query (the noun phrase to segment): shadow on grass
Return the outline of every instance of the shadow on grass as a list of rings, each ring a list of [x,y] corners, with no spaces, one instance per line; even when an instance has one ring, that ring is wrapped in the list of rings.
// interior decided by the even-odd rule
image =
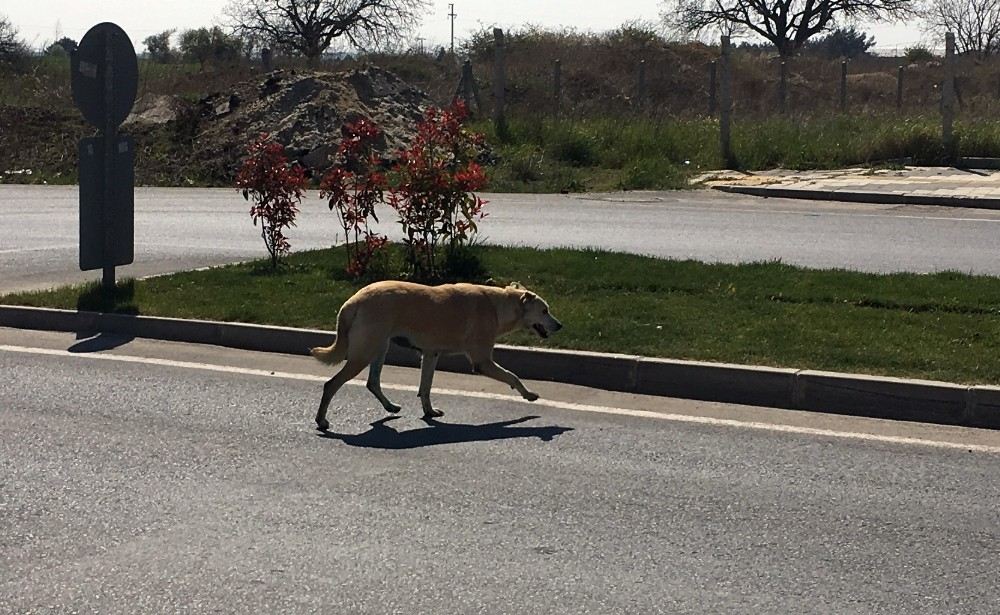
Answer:
[[[343,434],[327,431],[318,434],[320,437],[339,440],[350,446],[394,450],[409,449],[429,446],[467,442],[480,442],[505,439],[528,438],[538,438],[543,441],[550,441],[557,436],[572,430],[572,428],[557,426],[531,427],[517,427],[513,426],[540,417],[528,416],[513,420],[482,424],[445,423],[434,419],[424,419],[428,427],[404,431],[396,431],[388,423],[401,417],[390,416],[371,423],[369,431],[359,434]]]
[[[105,291],[100,283],[92,284],[79,295],[77,302],[77,311],[83,311],[138,315],[139,310],[134,301],[135,289],[135,280],[127,279],[120,283],[110,292]]]

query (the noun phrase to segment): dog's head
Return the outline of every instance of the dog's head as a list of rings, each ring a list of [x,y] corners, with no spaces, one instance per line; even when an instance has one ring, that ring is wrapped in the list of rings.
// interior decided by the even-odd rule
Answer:
[[[547,338],[551,334],[561,329],[562,325],[550,312],[548,304],[540,297],[534,293],[527,290],[515,283],[510,286],[522,292],[519,299],[522,310],[521,324],[543,338]]]

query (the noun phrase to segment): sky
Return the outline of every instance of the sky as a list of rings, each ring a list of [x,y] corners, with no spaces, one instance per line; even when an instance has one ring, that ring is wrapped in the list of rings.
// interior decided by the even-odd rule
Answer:
[[[90,27],[103,21],[114,21],[129,34],[137,51],[143,51],[142,39],[168,29],[184,30],[223,23],[222,11],[229,0],[163,0],[154,2],[143,0],[0,0],[0,14],[6,15],[27,42],[37,49],[65,35],[78,41]],[[548,28],[569,27],[584,31],[604,31],[635,19],[658,21],[662,3],[658,0],[468,0],[453,0],[455,7],[455,38],[459,41],[473,31],[486,27],[514,28],[528,23]],[[888,51],[921,43],[934,45],[914,24],[864,26],[865,31],[875,36],[877,49]],[[449,1],[433,0],[415,36],[422,36],[427,48],[449,44]]]

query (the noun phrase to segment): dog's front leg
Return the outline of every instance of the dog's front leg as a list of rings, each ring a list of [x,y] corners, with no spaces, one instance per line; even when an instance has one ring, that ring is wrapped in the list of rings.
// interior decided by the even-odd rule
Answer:
[[[539,398],[538,394],[531,391],[526,388],[516,375],[500,366],[491,359],[476,364],[477,371],[486,376],[504,383],[516,390],[521,394],[523,398],[529,401],[535,401]]]
[[[443,412],[433,408],[430,399],[430,392],[434,373],[439,354],[435,352],[424,351],[421,358],[421,374],[420,385],[418,391],[418,396],[421,402],[425,418],[443,417]]]

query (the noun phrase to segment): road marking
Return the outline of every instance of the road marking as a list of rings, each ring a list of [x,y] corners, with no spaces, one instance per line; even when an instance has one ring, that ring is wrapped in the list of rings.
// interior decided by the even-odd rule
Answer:
[[[23,252],[35,252],[53,250],[76,249],[79,244],[56,244],[58,245],[53,245],[38,247],[15,248],[9,249],[0,249],[0,254],[9,254]]]
[[[985,217],[981,218],[975,217],[954,217],[908,214],[847,212],[839,211],[764,209],[730,208],[720,208],[716,210],[708,210],[704,208],[677,206],[673,210],[680,210],[704,213],[743,213],[760,215],[765,214],[790,214],[815,217],[847,217],[870,218],[903,219],[937,221],[964,222],[979,222],[1000,223],[1000,219]],[[886,205],[886,207],[906,207],[912,205]]]
[[[1000,454],[1000,447],[976,444],[970,444],[897,436],[842,431],[750,421],[668,413],[565,402],[554,400],[543,400],[528,402],[517,396],[474,391],[450,389],[434,389],[435,394],[538,405],[569,411],[626,416],[692,424],[728,427],[884,443],[922,446],[994,454]],[[131,363],[225,373],[315,382],[325,382],[329,377],[306,374],[145,357],[109,354],[88,354],[74,353],[64,350],[39,348],[0,344],[0,351],[6,352]],[[417,386],[383,383],[383,388],[407,392],[417,392]],[[365,380],[356,379],[347,383],[355,386],[365,386]]]

